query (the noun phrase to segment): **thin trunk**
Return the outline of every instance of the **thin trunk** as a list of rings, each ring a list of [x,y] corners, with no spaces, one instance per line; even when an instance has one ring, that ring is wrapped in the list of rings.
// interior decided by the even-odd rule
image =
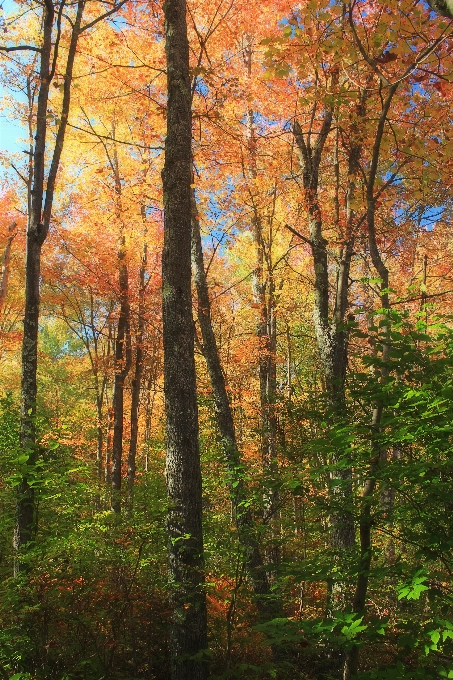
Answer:
[[[425,319],[426,327],[428,327],[428,308],[426,307],[427,297],[427,286],[426,288],[427,280],[428,256],[429,255],[425,254],[423,260],[423,286],[421,298],[421,311],[425,311]]]
[[[155,374],[154,370],[155,358],[155,352],[153,351],[149,365],[149,372],[146,390],[147,398],[146,397],[145,416],[144,449],[145,456],[144,465],[145,472],[147,472],[149,468],[149,451],[151,435],[152,419],[154,406],[155,390]]]
[[[100,510],[101,504],[101,499],[103,464],[104,435],[103,430],[103,410],[104,394],[106,383],[106,375],[103,376],[102,385],[100,385],[99,376],[97,370],[94,375],[96,398],[97,422],[97,441],[96,464],[96,473],[97,491],[95,497],[95,508]]]
[[[97,419],[97,450],[96,463],[98,484],[102,479],[103,455],[104,440],[103,427],[104,415],[103,411],[104,397],[107,381],[107,375],[102,376],[102,381],[99,380],[99,375],[97,369],[94,376],[95,382],[96,401]]]
[[[106,491],[105,495],[107,501],[111,485],[112,473],[112,441],[114,418],[114,412],[113,407],[108,407],[108,418],[106,440],[105,461],[104,478],[106,487]]]
[[[223,454],[228,472],[228,483],[232,502],[233,518],[237,528],[238,538],[243,554],[243,558],[252,586],[260,616],[264,619],[272,618],[282,613],[272,597],[263,559],[259,546],[253,517],[249,507],[247,494],[243,477],[243,466],[237,442],[232,411],[228,396],[211,319],[211,308],[204,264],[199,222],[194,194],[192,204],[192,262],[198,301],[198,317],[203,343],[203,352],[207,365],[213,393],[217,424],[219,429]]]
[[[123,235],[118,255],[119,263],[119,275],[120,307],[115,346],[115,371],[113,397],[113,410],[114,414],[112,460],[112,496],[111,509],[118,514],[121,510],[122,462],[124,418],[124,385],[131,366],[129,290],[128,283],[128,271],[126,261],[125,240]]]
[[[380,151],[385,125],[392,100],[399,84],[397,84],[389,88],[382,110],[377,128],[368,178],[366,187],[367,211],[368,246],[372,262],[381,279],[380,286],[382,307],[384,311],[384,323],[382,327],[382,365],[380,371],[380,382],[385,384],[388,374],[388,365],[390,346],[390,325],[389,272],[383,260],[376,240],[375,221],[376,200],[374,194],[375,181],[377,174]],[[383,454],[380,444],[379,439],[383,409],[382,403],[377,402],[373,409],[371,428],[372,436],[369,471],[362,491],[359,521],[360,543],[360,554],[357,579],[352,609],[355,614],[364,614],[372,555],[372,544],[371,529],[373,521],[371,506],[376,485],[376,476]],[[347,652],[343,672],[343,679],[348,680],[358,673],[359,657],[359,647],[355,645]]]
[[[50,84],[54,74],[59,39],[62,5],[57,18],[58,31],[52,60],[52,37],[55,15],[54,5],[51,0],[45,0],[43,19],[43,38],[40,55],[39,90],[36,117],[36,130],[33,154],[33,176],[27,232],[25,290],[24,331],[22,349],[22,392],[20,438],[21,449],[28,455],[27,467],[18,486],[14,546],[17,552],[32,539],[35,528],[35,501],[34,488],[29,483],[29,477],[37,460],[38,452],[36,436],[37,362],[38,350],[38,325],[40,306],[40,284],[41,250],[49,229],[56,179],[62,151],[69,112],[72,75],[85,1],[79,0],[76,17],[73,24],[65,71],[63,97],[60,120],[45,189],[45,163],[47,120],[47,110]],[[20,561],[16,559],[15,571],[20,570]]]
[[[12,242],[17,234],[17,222],[12,222],[8,228],[8,234],[9,234],[3,255],[2,262],[0,282],[0,315],[6,300],[10,271]]]
[[[290,404],[292,399],[292,351],[291,345],[290,328],[288,323],[286,325],[287,356],[287,378],[286,382],[287,396],[288,403]]]
[[[107,381],[107,375],[104,373],[101,381],[99,378],[99,353],[98,330],[96,329],[93,293],[90,287],[90,327],[94,353],[90,349],[90,337],[85,330],[85,343],[90,359],[95,385],[96,410],[97,414],[97,448],[96,461],[97,493],[95,497],[95,504],[96,508],[100,508],[101,504],[102,473],[103,471],[103,453],[104,441],[103,422],[104,418],[103,413],[104,397]]]
[[[259,318],[256,330],[259,346],[260,423],[261,449],[262,468],[265,480],[263,492],[263,511],[264,521],[272,527],[271,546],[266,552],[266,562],[274,565],[279,562],[280,552],[276,539],[277,532],[275,522],[278,503],[278,493],[275,489],[278,472],[277,445],[277,421],[275,408],[276,388],[276,336],[275,289],[271,259],[272,245],[272,217],[270,221],[269,238],[266,246],[263,234],[263,226],[255,196],[249,189],[253,212],[251,227],[255,248],[255,268],[252,275],[252,288],[254,303],[259,311]],[[254,180],[257,176],[257,143],[255,129],[255,114],[250,107],[247,111],[247,146],[250,176]],[[251,39],[246,36],[248,43],[244,50],[244,60],[247,71],[247,77],[251,80],[253,51]],[[275,570],[270,567],[267,575],[269,580],[274,581],[276,577]],[[274,190],[274,207],[276,194]]]
[[[171,629],[171,680],[205,680],[208,674],[208,666],[202,652],[207,648],[207,616],[204,583],[204,565],[202,519],[202,486],[198,432],[198,418],[194,350],[194,327],[192,313],[191,274],[191,205],[192,125],[188,43],[185,0],[167,0],[164,5],[165,21],[168,101],[167,106],[167,131],[164,168],[162,173],[164,201],[164,246],[162,260],[162,280],[164,375],[167,447],[166,470],[169,507],[167,521],[170,588],[173,611]]]
[[[145,278],[147,262],[147,245],[145,241],[143,249],[139,278],[139,295],[138,318],[138,326],[136,338],[136,351],[134,375],[131,386],[131,429],[128,459],[127,488],[127,503],[129,510],[132,510],[133,500],[133,493],[136,470],[136,459],[138,436],[138,425],[140,394],[143,371],[143,363],[144,359],[143,346],[145,323]]]
[[[116,142],[114,144],[112,157],[104,146],[114,176],[115,206],[115,216],[120,228],[120,244],[118,254],[118,274],[120,307],[115,346],[115,370],[113,396],[112,400],[114,415],[112,458],[112,486],[111,509],[116,513],[120,513],[121,509],[122,468],[123,452],[124,414],[124,385],[132,363],[132,357],[130,331],[130,313],[128,268],[126,258],[126,243],[124,233],[122,197],[122,186]],[[112,126],[112,138],[115,139],[115,120]]]
[[[378,470],[381,454],[379,439],[380,426],[383,410],[381,405],[377,405],[373,410],[372,427],[372,456],[368,473],[361,497],[361,504],[359,521],[360,553],[356,586],[351,610],[358,615],[364,615],[366,599],[372,555],[371,527],[373,520],[371,512],[371,505],[376,484],[376,474]],[[349,680],[358,673],[359,647],[355,644],[346,654],[343,672],[343,680]]]
[[[106,438],[105,457],[104,479],[105,483],[105,497],[106,503],[110,501],[111,491],[111,459],[114,413],[112,405],[109,399],[108,382],[106,382],[105,395],[105,400],[108,414]],[[114,351],[114,342],[115,342],[112,330],[112,326],[109,314],[107,342],[107,349],[106,356],[108,362]]]
[[[322,215],[318,197],[319,170],[325,144],[332,127],[333,111],[326,108],[316,143],[311,147],[309,132],[306,139],[298,120],[294,122],[293,129],[302,171],[304,194],[308,214],[309,234],[315,275],[313,316],[314,320],[315,334],[325,380],[325,389],[328,402],[334,413],[339,417],[343,417],[345,400],[344,391],[347,363],[347,333],[344,327],[346,313],[348,305],[349,269],[353,251],[353,241],[351,233],[352,213],[348,214],[348,231],[341,254],[332,320],[329,311],[329,278],[327,242],[323,235]],[[355,535],[353,513],[350,507],[352,496],[351,468],[342,468],[331,474],[340,484],[333,486],[334,506],[340,506],[332,511],[330,545],[335,550],[348,550],[355,545]],[[350,154],[349,169],[354,164]]]

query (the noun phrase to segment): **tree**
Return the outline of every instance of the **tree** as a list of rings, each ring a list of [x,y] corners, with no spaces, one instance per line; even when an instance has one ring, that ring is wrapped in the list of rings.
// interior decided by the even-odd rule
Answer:
[[[23,561],[30,568],[17,579],[4,579],[0,593],[0,674],[49,678],[75,675],[170,678],[206,677],[206,602],[210,626],[209,669],[213,677],[252,675],[327,678],[447,677],[451,672],[451,487],[452,318],[436,319],[433,306],[449,315],[453,288],[452,225],[451,26],[424,6],[397,2],[310,3],[293,8],[283,0],[192,0],[188,6],[172,2],[166,7],[168,73],[165,65],[163,15],[158,3],[125,4],[119,20],[102,21],[79,38],[71,107],[47,236],[42,249],[36,423],[39,458],[32,470],[17,442],[23,271],[21,212],[26,210],[29,154],[1,155],[26,187],[2,199],[2,255],[11,221],[19,222],[11,254],[9,288],[1,316],[0,427],[0,575],[9,576],[16,489],[25,474],[35,493],[40,528]],[[58,61],[47,101],[47,149],[59,128],[66,57],[76,6],[64,4]],[[40,51],[27,62],[18,50],[4,52],[0,77],[22,85],[33,102]],[[10,46],[32,47],[41,31],[31,11],[2,25]],[[116,490],[124,484],[128,440],[127,513],[110,512],[112,452]],[[164,179],[166,212],[163,292],[159,272],[164,215],[160,180],[165,122],[169,126]],[[18,100],[13,113],[30,126],[33,161],[35,110]],[[161,369],[161,307],[165,310],[165,385]],[[84,9],[87,26],[103,10],[95,2]],[[165,445],[168,449],[168,529],[164,473]],[[190,233],[194,279],[195,301],[190,290]],[[167,401],[167,442],[164,436],[164,390]],[[1,185],[16,185],[7,173]]]
[[[185,0],[167,0],[164,7],[165,16],[168,102],[167,107],[167,135],[165,145],[165,165],[162,173],[164,196],[164,243],[162,266],[164,373],[167,446],[166,470],[169,508],[167,520],[170,586],[173,609],[172,622],[172,680],[204,680],[207,676],[207,665],[202,653],[207,647],[206,597],[204,590],[204,566],[202,520],[202,489],[198,435],[198,420],[194,352],[194,330],[192,314],[191,273],[191,226],[192,136],[191,95]]]
[[[72,75],[85,4],[84,0],[79,0],[73,23],[65,70],[63,99],[61,107],[61,117],[45,189],[47,116],[50,83],[54,77],[58,54],[58,44],[60,39],[63,4],[61,4],[56,18],[54,4],[49,0],[44,4],[42,46],[34,49],[40,54],[39,76],[40,80],[36,116],[36,131],[32,165],[33,181],[31,192],[31,207],[28,219],[24,325],[24,332],[22,348],[22,394],[20,439],[21,447],[28,458],[28,467],[32,470],[38,455],[36,436],[37,361],[38,333],[41,250],[49,230],[55,187],[69,113]],[[26,472],[18,488],[17,516],[14,542],[17,552],[32,539],[35,527],[35,494]],[[57,37],[52,56],[52,42],[55,20],[57,24]]]
[[[228,472],[228,483],[233,509],[233,515],[238,533],[238,537],[243,553],[243,558],[252,586],[259,612],[263,619],[269,619],[281,613],[281,608],[272,595],[263,557],[259,544],[257,532],[244,480],[244,464],[241,458],[236,435],[232,410],[228,396],[225,378],[220,361],[217,344],[212,324],[210,300],[204,263],[199,221],[194,191],[192,205],[192,258],[198,305],[198,317],[203,343],[203,353],[207,365],[213,393],[217,422],[222,444],[222,449]]]

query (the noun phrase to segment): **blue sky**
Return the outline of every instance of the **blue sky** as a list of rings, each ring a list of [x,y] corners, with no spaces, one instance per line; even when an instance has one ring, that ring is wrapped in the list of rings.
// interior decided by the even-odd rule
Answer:
[[[23,138],[26,134],[23,127],[10,119],[2,113],[0,113],[0,151],[16,152],[24,148],[24,144],[17,144],[17,138]],[[16,3],[12,0],[2,0],[1,4],[3,8],[2,14],[4,18],[17,7]],[[6,90],[0,85],[0,98],[3,99]],[[1,41],[4,45],[6,42],[7,34],[2,34]]]
[[[17,138],[23,138],[25,133],[24,128],[18,124],[16,124],[8,119],[2,114],[0,114],[0,151],[16,152],[25,147],[24,143],[19,144],[16,142]],[[0,94],[3,95],[3,88],[0,88]]]

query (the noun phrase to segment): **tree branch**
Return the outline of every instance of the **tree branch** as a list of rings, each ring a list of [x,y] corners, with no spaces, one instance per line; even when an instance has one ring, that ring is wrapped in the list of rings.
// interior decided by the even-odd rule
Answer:
[[[312,241],[301,234],[288,224],[284,224],[285,228],[287,229],[296,236],[298,237],[304,242],[311,246],[313,246],[313,245]]]
[[[11,46],[13,47],[0,46],[0,51],[6,52],[21,51],[32,51],[36,52],[41,53],[41,48],[40,48],[33,46],[26,45],[23,45],[19,46]]]
[[[113,141],[120,144],[131,146],[133,146],[147,150],[157,150],[161,151],[164,150],[164,146],[149,146],[127,141],[115,139],[108,135],[103,135],[94,131],[91,131],[72,124],[68,123],[68,126],[89,135],[94,136],[98,139],[100,144],[102,139],[109,141]]]
[[[106,12],[87,24],[80,29],[79,34],[90,28],[102,20],[113,14],[119,10],[128,0],[122,0],[117,4],[115,4],[113,8],[107,12]]]

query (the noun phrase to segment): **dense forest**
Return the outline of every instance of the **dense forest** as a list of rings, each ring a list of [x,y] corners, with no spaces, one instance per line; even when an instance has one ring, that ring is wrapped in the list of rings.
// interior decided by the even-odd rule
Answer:
[[[453,678],[453,127],[453,8],[451,0],[301,0],[147,0],[8,0],[0,10],[2,113],[21,127],[18,151],[0,152],[0,677],[5,680],[197,680],[237,678],[295,680],[405,680]]]

